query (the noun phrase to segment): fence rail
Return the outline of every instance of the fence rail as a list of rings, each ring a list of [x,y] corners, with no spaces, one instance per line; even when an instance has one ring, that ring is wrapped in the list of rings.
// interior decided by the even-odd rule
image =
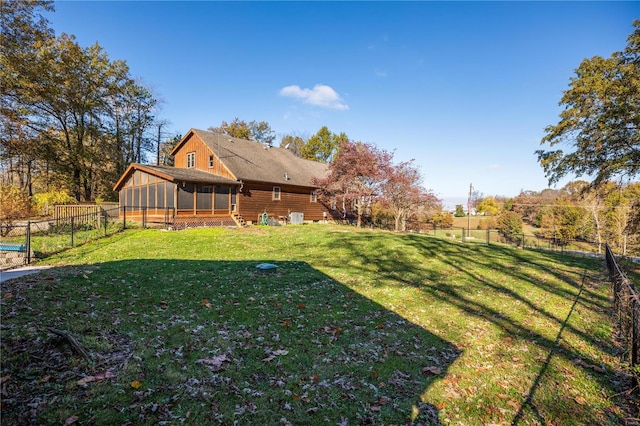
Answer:
[[[632,283],[626,276],[622,270],[608,244],[605,247],[605,258],[610,280],[612,284],[617,323],[617,330],[621,341],[625,347],[625,357],[631,368],[632,376],[632,385],[635,389],[638,384],[638,374],[636,370],[640,361],[639,356],[639,343],[640,325],[639,321],[640,313],[640,300],[639,295]]]

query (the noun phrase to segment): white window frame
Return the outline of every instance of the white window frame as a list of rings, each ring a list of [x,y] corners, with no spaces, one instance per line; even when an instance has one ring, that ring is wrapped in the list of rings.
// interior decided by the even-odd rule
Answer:
[[[189,152],[186,157],[187,163],[187,168],[194,168],[195,166],[195,152]]]
[[[310,202],[312,203],[316,203],[317,201],[317,195],[315,191],[311,191],[310,196]]]
[[[273,187],[272,196],[272,200],[276,201],[280,201],[281,199],[281,189],[279,186],[275,186]]]

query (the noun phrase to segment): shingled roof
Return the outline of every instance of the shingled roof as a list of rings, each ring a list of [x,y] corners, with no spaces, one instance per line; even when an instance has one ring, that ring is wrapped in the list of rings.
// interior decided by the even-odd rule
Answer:
[[[212,152],[216,154],[222,162],[237,179],[243,181],[256,181],[300,186],[315,187],[312,182],[313,178],[322,178],[329,172],[326,164],[304,159],[297,157],[286,149],[277,147],[268,147],[260,143],[232,137],[221,134],[192,128],[191,131],[202,140]]]
[[[137,169],[162,178],[170,182],[189,182],[217,184],[228,184],[226,185],[240,184],[237,181],[195,169],[177,168],[169,166],[165,166],[147,165],[132,163],[114,186],[114,190],[118,191],[131,174]]]

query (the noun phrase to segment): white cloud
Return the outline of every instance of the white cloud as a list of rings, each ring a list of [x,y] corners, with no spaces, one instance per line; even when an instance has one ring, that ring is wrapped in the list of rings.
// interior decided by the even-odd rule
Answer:
[[[285,87],[280,90],[280,95],[283,96],[290,97],[302,100],[304,103],[321,107],[339,110],[347,110],[349,108],[342,100],[336,91],[329,86],[321,84],[317,84],[311,89],[307,88],[303,89],[296,85],[293,85]]]

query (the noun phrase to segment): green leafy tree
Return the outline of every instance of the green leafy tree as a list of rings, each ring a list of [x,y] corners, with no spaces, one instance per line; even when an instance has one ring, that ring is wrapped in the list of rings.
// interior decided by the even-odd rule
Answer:
[[[182,135],[178,134],[170,139],[161,142],[160,149],[160,160],[158,164],[168,166],[174,166],[174,159],[171,153],[176,145],[179,143],[182,138]]]
[[[640,19],[633,23],[634,31],[628,38],[628,44],[623,52],[615,52],[609,58],[595,57],[583,60],[575,72],[576,76],[571,80],[569,89],[562,96],[560,103],[564,108],[560,115],[560,123],[546,127],[542,143],[554,148],[566,142],[571,146],[567,152],[561,149],[541,150],[535,151],[550,183],[555,183],[568,174],[594,176],[593,185],[598,185],[618,176],[624,176],[632,178],[640,173]]]
[[[236,117],[234,120],[229,123],[223,120],[219,127],[210,127],[208,130],[213,132],[220,133],[234,137],[266,144],[271,145],[275,138],[275,134],[268,123],[264,121],[259,122],[255,121],[247,122]]]
[[[290,135],[284,135],[281,140],[280,147],[288,150],[298,157],[301,157],[302,152],[302,148],[303,148],[306,142],[304,138],[300,136]]]
[[[23,76],[30,74],[30,65],[38,59],[37,46],[53,38],[54,33],[43,13],[54,11],[53,1],[25,0],[3,1],[1,6],[0,33],[0,78],[2,89],[0,93],[0,159],[4,182],[17,186],[29,195],[33,194],[34,176],[45,175],[39,168],[38,158],[41,153],[39,134],[29,126],[27,111],[21,108],[20,99],[16,97],[14,87],[22,81]]]
[[[461,204],[457,204],[455,207],[455,211],[454,216],[457,217],[462,217],[466,216],[463,205]]]
[[[65,34],[55,37],[46,20],[41,17],[40,12],[53,10],[51,2],[15,0],[2,3],[2,54],[0,58],[0,79],[2,86],[0,109],[0,132],[2,147],[0,152],[3,168],[11,170],[10,175],[18,175],[22,186],[31,194],[31,175],[36,175],[45,181],[41,189],[64,188],[80,201],[88,201],[110,192],[114,182],[129,161],[142,161],[147,146],[144,132],[152,123],[156,101],[147,89],[134,82],[124,61],[112,61],[98,44],[85,48],[78,45],[73,37]]]
[[[523,221],[519,214],[512,211],[502,211],[496,218],[496,227],[500,233],[507,241],[514,242],[519,242],[523,231]]]
[[[213,132],[225,134],[234,137],[247,140],[252,140],[251,128],[247,122],[236,117],[234,120],[229,123],[223,120],[219,127],[211,127],[207,129]]]
[[[258,122],[254,121],[249,122],[249,126],[253,140],[260,143],[271,145],[275,139],[275,132],[271,128],[269,124],[265,121]]]
[[[323,126],[315,135],[311,136],[301,150],[301,157],[307,159],[315,161],[327,163],[331,161],[334,156],[343,142],[349,142],[347,135],[344,133],[337,135],[330,131],[327,126]]]

